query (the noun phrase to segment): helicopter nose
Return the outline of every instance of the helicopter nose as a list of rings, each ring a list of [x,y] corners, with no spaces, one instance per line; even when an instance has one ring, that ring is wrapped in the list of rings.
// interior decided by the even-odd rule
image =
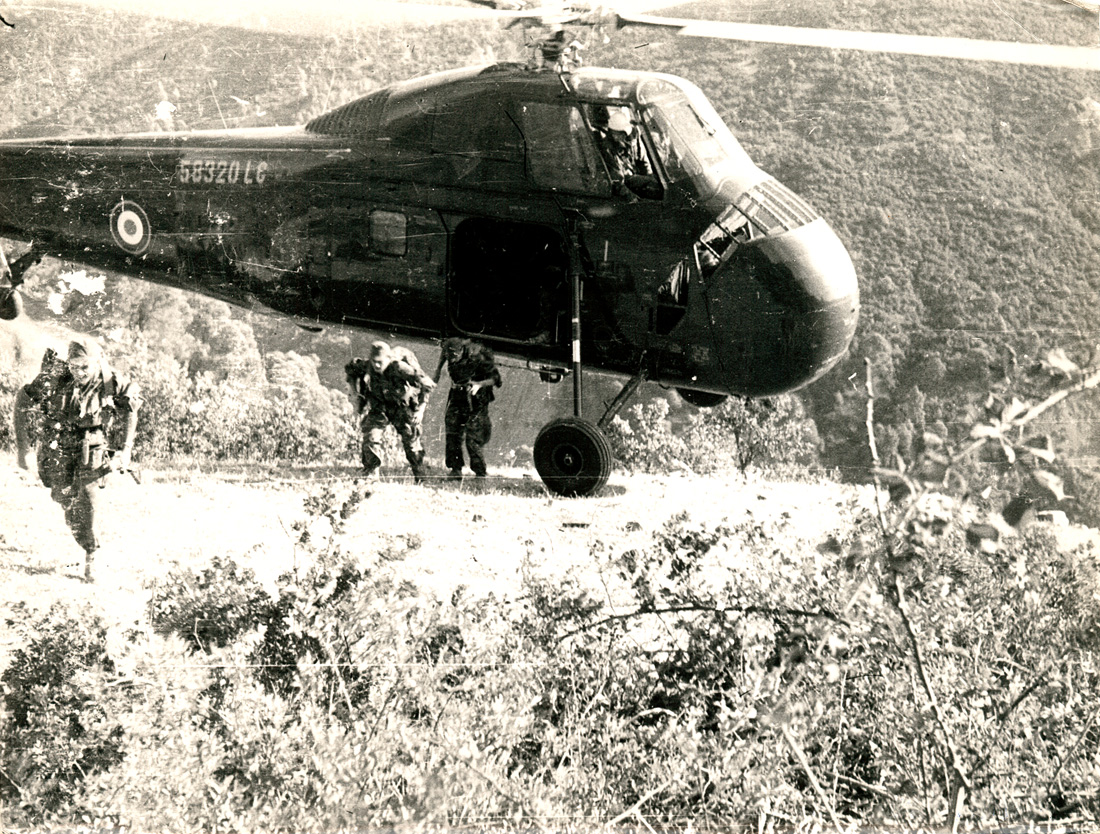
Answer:
[[[724,266],[725,288],[710,293],[710,313],[716,325],[723,319],[719,332],[726,334],[717,348],[733,393],[751,396],[768,396],[799,388],[822,376],[843,357],[855,332],[859,308],[858,282],[850,256],[838,237],[823,219],[818,218],[803,226],[777,234],[765,236],[744,244]]]

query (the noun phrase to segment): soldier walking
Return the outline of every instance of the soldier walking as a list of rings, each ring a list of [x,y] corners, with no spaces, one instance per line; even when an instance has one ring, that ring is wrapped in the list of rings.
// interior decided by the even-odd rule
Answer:
[[[37,425],[37,463],[41,481],[50,489],[52,499],[63,507],[66,522],[79,545],[85,550],[84,580],[92,582],[94,556],[100,545],[97,516],[102,479],[111,470],[129,470],[140,403],[138,387],[108,365],[98,344],[87,336],[70,341],[66,360],[62,361],[53,350],[46,350],[39,375],[22,389],[22,396],[18,399],[16,421],[26,436],[28,426]]]
[[[392,348],[386,342],[376,341],[371,346],[370,359],[355,358],[345,366],[346,378],[356,398],[357,411],[361,414],[362,445],[361,458],[365,476],[375,480],[384,457],[384,437],[387,426],[393,426],[401,439],[406,457],[417,483],[425,477],[424,450],[421,439],[423,416],[428,397],[436,384],[422,371],[414,354],[406,348]]]
[[[443,341],[439,362],[433,378],[438,383],[443,367],[447,366],[452,383],[448,396],[445,417],[446,446],[445,463],[449,470],[449,479],[461,481],[464,464],[463,440],[470,459],[470,467],[477,477],[486,477],[487,471],[483,450],[492,435],[489,405],[495,398],[494,389],[502,386],[502,380],[491,349],[468,339],[450,338]]]

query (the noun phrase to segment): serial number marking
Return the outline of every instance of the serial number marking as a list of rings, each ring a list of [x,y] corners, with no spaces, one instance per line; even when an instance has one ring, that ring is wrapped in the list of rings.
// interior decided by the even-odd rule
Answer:
[[[263,185],[269,168],[267,161],[212,159],[190,159],[179,161],[176,171],[177,182],[184,184],[249,185]]]

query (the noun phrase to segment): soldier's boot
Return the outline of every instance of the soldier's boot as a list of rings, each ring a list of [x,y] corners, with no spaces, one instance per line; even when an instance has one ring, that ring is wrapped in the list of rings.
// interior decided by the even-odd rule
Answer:
[[[86,551],[84,566],[84,580],[86,583],[90,583],[94,582],[93,571],[93,564],[96,551],[94,550]]]
[[[381,460],[366,448],[364,448],[361,455],[361,459],[363,470],[363,478],[368,482],[377,482],[380,477]]]
[[[463,477],[463,473],[461,469],[450,469],[446,478],[450,481],[461,483]]]
[[[427,468],[424,464],[425,453],[425,449],[421,449],[413,454],[409,455],[409,461],[414,477],[414,482],[418,484],[423,483],[427,476]]]

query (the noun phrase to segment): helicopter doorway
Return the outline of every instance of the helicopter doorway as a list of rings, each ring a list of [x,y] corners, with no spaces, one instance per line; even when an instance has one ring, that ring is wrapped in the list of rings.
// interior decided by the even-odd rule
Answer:
[[[470,217],[457,224],[452,239],[449,305],[451,321],[458,330],[471,334],[535,344],[557,344],[568,339],[570,300],[568,277],[569,260],[561,233],[551,227],[539,224]]]

